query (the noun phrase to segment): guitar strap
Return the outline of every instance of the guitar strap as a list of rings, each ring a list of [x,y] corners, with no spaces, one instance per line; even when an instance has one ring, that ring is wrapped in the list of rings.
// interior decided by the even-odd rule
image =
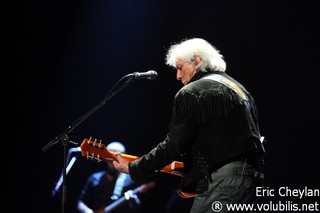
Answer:
[[[221,75],[215,74],[211,74],[202,78],[204,79],[208,79],[216,81],[221,83],[227,86],[238,94],[243,100],[248,101],[248,97],[247,96],[239,86],[227,78]]]

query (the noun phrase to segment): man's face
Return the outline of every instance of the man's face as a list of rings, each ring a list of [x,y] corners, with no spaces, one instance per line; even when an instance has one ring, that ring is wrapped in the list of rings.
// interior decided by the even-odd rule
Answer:
[[[111,160],[107,159],[105,160],[106,168],[106,169],[109,173],[110,174],[114,175],[118,173],[118,172],[115,168]]]
[[[177,80],[181,81],[184,85],[186,85],[196,73],[196,69],[195,64],[194,62],[188,62],[181,59],[177,59],[176,62],[176,67],[177,71],[176,76]]]

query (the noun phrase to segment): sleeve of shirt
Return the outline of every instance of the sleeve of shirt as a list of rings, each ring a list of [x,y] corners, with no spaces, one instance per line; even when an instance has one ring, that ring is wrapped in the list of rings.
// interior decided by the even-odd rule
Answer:
[[[173,113],[171,122],[169,126],[169,131],[164,141],[160,143],[153,149],[147,154],[142,156],[139,160],[133,161],[129,163],[129,172],[132,179],[136,182],[141,184],[145,182],[152,177],[165,166],[176,160],[181,160],[181,158],[191,147],[193,141],[196,136],[197,130],[197,125],[190,116],[190,113],[184,110],[182,111],[174,110],[179,106],[185,109],[187,108],[191,109],[195,106],[191,106],[197,102],[191,97],[190,99],[183,97],[185,102],[183,106],[179,104],[181,104],[181,95],[178,99],[176,98],[180,96],[176,96],[174,102]],[[187,112],[183,116],[182,112]],[[179,113],[179,115],[173,114],[175,113]]]
[[[199,120],[198,119],[200,116],[199,100],[197,95],[196,95],[190,90],[180,90],[175,97],[173,104],[172,116],[169,128],[172,143],[174,143],[179,155],[184,155],[192,146],[198,133]]]
[[[158,172],[164,167],[169,164],[177,157],[177,153],[171,142],[169,137],[167,137],[164,141],[160,143],[153,149],[147,154],[143,155],[140,159],[133,161],[129,163],[129,172],[132,179],[136,182],[140,184],[144,183],[150,179]]]

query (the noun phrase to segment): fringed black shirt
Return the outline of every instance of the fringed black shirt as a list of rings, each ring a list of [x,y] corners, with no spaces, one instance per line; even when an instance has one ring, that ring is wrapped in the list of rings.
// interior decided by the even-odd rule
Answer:
[[[260,138],[256,106],[252,97],[248,91],[238,82],[223,72],[198,72],[191,80],[188,84],[181,88],[176,94],[173,102],[172,117],[166,138],[147,154],[129,164],[129,171],[133,180],[139,183],[145,182],[164,167],[174,161],[182,161],[185,165],[185,184],[194,184],[204,177],[208,179],[210,173],[226,163],[243,158],[257,150],[257,144],[260,143]],[[209,79],[203,79],[203,77],[213,73],[222,75],[230,80],[239,86],[248,98],[247,104],[236,92],[225,85]]]

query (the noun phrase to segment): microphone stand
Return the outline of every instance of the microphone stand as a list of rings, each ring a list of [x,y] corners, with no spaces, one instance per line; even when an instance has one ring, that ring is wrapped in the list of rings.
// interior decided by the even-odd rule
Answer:
[[[78,119],[69,126],[61,133],[52,140],[42,148],[42,151],[45,152],[58,142],[60,141],[62,144],[64,148],[63,149],[63,174],[62,189],[61,208],[61,212],[64,213],[67,201],[66,203],[66,193],[67,189],[66,176],[67,170],[66,161],[67,145],[70,143],[77,144],[79,143],[74,142],[69,139],[68,134],[74,131],[74,129],[92,114],[104,105],[113,97],[136,79],[138,79],[137,76],[130,74],[127,75],[122,77],[112,88],[109,92],[100,103]],[[128,78],[124,84],[122,85],[117,89],[116,89],[119,84],[126,78]]]

